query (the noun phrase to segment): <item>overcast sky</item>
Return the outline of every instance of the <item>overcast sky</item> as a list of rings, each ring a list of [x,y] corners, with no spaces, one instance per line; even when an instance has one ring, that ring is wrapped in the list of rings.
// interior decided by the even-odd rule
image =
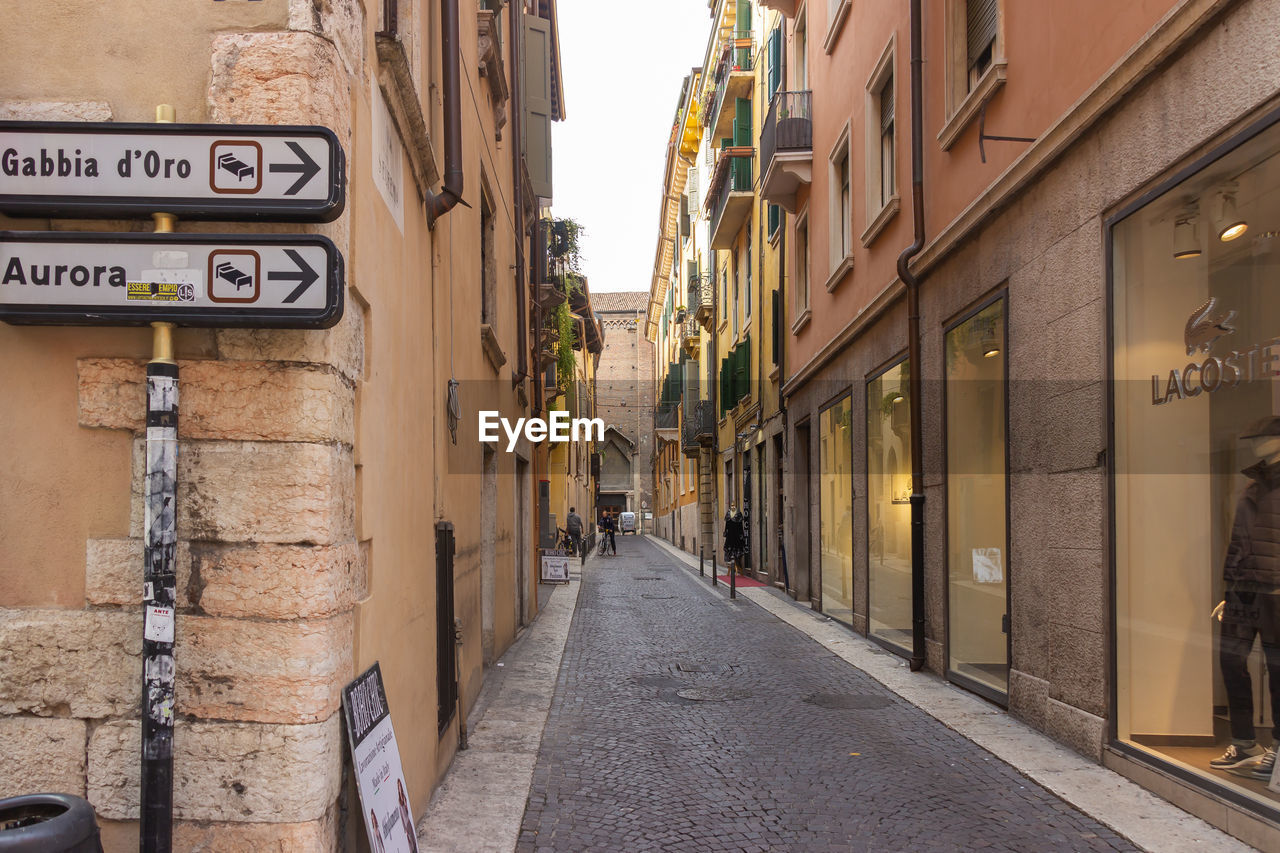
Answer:
[[[567,121],[553,125],[554,190],[553,215],[577,220],[587,230],[583,243],[584,267],[592,292],[650,290],[667,143],[684,76],[701,63],[710,24],[707,0],[651,0],[638,4],[625,4],[612,0],[558,0],[557,6]]]

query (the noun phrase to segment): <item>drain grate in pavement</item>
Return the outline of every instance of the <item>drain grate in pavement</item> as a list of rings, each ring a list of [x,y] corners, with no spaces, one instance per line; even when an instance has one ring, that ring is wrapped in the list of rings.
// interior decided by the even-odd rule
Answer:
[[[676,598],[676,596],[668,595],[642,594],[641,598],[653,600],[668,600]]]
[[[876,710],[891,707],[893,703],[889,698],[874,694],[813,694],[803,699],[806,703],[829,709],[852,710]]]
[[[664,579],[660,577],[654,576],[634,576],[633,579],[639,581],[663,581]]]
[[[676,695],[684,699],[699,701],[729,701],[750,698],[750,693],[746,691],[737,689],[717,687],[693,687],[677,690]]]

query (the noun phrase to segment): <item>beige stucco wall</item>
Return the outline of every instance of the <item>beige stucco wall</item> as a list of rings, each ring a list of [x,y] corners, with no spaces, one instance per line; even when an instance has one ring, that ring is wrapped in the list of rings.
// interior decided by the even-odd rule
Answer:
[[[512,382],[518,349],[510,125],[497,141],[488,87],[478,71],[475,0],[461,0],[464,83],[465,206],[429,231],[407,157],[403,165],[404,230],[398,229],[372,179],[370,98],[380,97],[374,39],[380,2],[276,0],[195,4],[179,12],[122,0],[51,4],[18,0],[0,8],[0,112],[9,118],[151,121],[156,103],[173,104],[180,122],[323,124],[335,130],[347,154],[347,210],[336,223],[314,226],[178,222],[178,231],[327,234],[345,255],[348,291],[344,319],[330,331],[178,331],[181,395],[177,776],[178,845],[240,850],[265,843],[324,850],[337,844],[336,804],[345,746],[340,736],[339,689],[374,660],[381,662],[411,797],[419,814],[453,753],[457,726],[436,735],[435,521],[457,525],[456,612],[463,622],[462,691],[469,705],[482,683],[482,598],[491,597],[492,647],[499,654],[537,608],[532,563],[533,468],[522,502],[515,493],[516,454],[498,453],[490,549],[475,506],[482,467],[475,412],[493,407],[513,418],[525,413]],[[38,781],[10,770],[20,762],[47,761],[57,788],[88,796],[100,813],[109,851],[136,847],[140,543],[142,365],[152,349],[149,329],[0,327],[0,356],[8,366],[0,383],[0,440],[8,450],[0,469],[0,728],[0,797],[25,792]],[[495,370],[480,345],[479,195],[482,169],[495,207],[496,331],[507,363]],[[425,19],[401,18],[433,147],[438,151],[443,108],[437,98],[435,5]],[[21,221],[0,217],[0,228],[150,231],[150,222]],[[461,379],[462,416],[455,448],[445,425],[445,381]],[[526,550],[525,613],[517,613],[517,544]]]

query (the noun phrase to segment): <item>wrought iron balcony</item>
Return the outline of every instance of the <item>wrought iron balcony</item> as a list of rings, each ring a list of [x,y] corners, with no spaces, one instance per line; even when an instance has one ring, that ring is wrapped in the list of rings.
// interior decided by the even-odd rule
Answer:
[[[700,348],[700,337],[701,327],[695,317],[690,314],[681,326],[681,342],[683,351],[693,358],[697,358]]]
[[[681,425],[681,438],[682,450],[688,455],[696,456],[698,448],[711,445],[713,438],[715,426],[713,403],[709,400],[696,400],[685,408]]]
[[[803,184],[808,185],[812,180],[812,96],[810,91],[776,92],[771,102],[767,118],[761,129],[760,143],[763,178],[761,188],[761,196],[771,203],[779,205],[794,214],[797,189]]]
[[[707,208],[710,214],[711,231],[710,248],[715,249],[730,249],[737,234],[751,209],[753,201],[753,170],[754,148],[747,146],[723,148],[716,165],[707,194]]]
[[[704,126],[711,135],[712,145],[717,147],[721,139],[730,134],[734,115],[733,110],[724,111],[724,105],[742,97],[750,97],[754,81],[754,66],[756,58],[752,33],[748,30],[735,32],[723,41],[711,86],[706,93],[702,105]]]
[[[679,402],[661,402],[655,405],[654,418],[654,428],[659,431],[670,430],[676,430],[679,425]]]
[[[700,322],[709,332],[713,311],[713,298],[714,276],[709,272],[690,278],[688,289],[688,306],[695,321]]]

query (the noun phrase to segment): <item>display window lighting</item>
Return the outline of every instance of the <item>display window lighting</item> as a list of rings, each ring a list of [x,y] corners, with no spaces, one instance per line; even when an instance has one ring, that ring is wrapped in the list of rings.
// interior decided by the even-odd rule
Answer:
[[[1248,224],[1237,212],[1235,199],[1236,185],[1232,183],[1220,189],[1217,196],[1214,223],[1215,231],[1220,242],[1230,242],[1243,235],[1248,230]]]
[[[1174,234],[1174,249],[1173,258],[1178,259],[1188,259],[1198,257],[1202,254],[1198,232],[1198,208],[1194,206],[1188,206],[1175,217]]]

